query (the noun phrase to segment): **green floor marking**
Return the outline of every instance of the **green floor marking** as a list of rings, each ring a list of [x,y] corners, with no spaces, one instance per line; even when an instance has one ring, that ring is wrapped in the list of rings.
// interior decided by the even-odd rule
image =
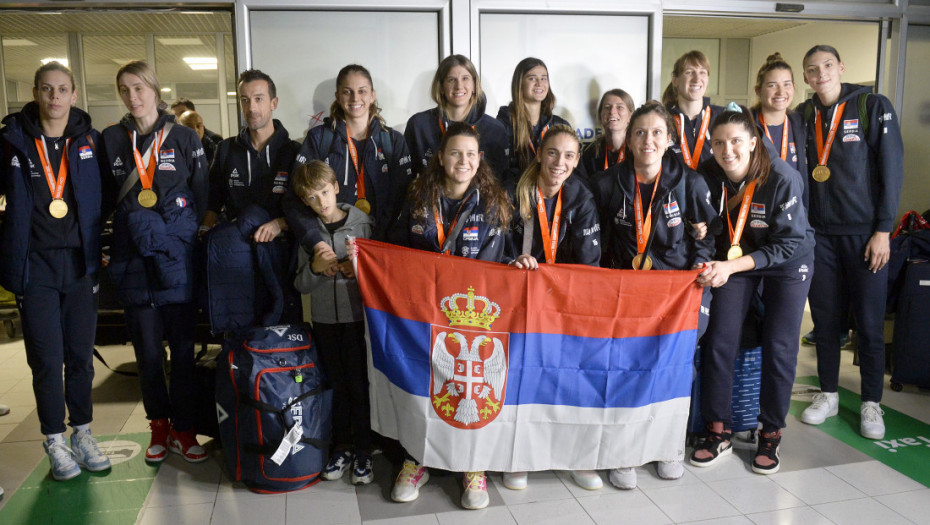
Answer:
[[[860,424],[860,396],[853,392],[839,387],[839,414],[835,417],[827,418],[825,422],[816,426],[822,431],[924,485],[930,488],[930,425],[908,416],[883,405],[886,432],[883,440],[874,441],[862,437],[859,432]],[[799,418],[809,402],[792,400],[790,412]],[[820,386],[816,376],[797,377],[794,383]]]
[[[80,476],[68,481],[59,482],[52,479],[48,460],[44,458],[0,511],[0,523],[6,524],[37,525],[41,524],[122,525],[135,523],[159,468],[148,464],[144,460],[144,451],[150,437],[149,433],[97,436],[101,450],[111,458],[112,470],[99,473],[82,472]]]

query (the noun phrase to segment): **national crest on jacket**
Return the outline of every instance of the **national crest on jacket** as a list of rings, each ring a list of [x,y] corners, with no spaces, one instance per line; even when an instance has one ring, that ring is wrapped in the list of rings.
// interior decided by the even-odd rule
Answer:
[[[466,293],[455,293],[441,299],[439,306],[448,319],[449,326],[431,325],[432,350],[431,357],[430,401],[436,414],[444,421],[458,429],[477,429],[483,427],[495,419],[503,407],[507,376],[509,332],[490,332],[492,323],[500,317],[501,307],[487,297],[476,295],[474,288],[469,287]]]

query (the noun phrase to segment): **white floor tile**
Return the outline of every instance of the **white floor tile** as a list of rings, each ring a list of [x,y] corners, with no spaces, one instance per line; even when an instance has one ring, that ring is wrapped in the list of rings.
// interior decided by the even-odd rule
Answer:
[[[815,510],[838,525],[910,525],[911,522],[890,508],[871,498],[853,500],[812,506]]]
[[[511,490],[504,487],[500,474],[494,473],[489,477],[497,488],[505,504],[512,505],[543,501],[548,501],[572,498],[572,494],[553,471],[549,471],[529,473],[527,489],[521,490]]]
[[[694,484],[675,487],[642,490],[659,508],[675,522],[697,521],[738,515],[740,512],[706,485],[702,484]]]
[[[748,518],[744,516],[735,516],[731,517],[708,520],[685,522],[681,525],[753,525],[753,522]]]
[[[822,515],[812,508],[806,506],[754,514],[747,515],[756,525],[833,525],[833,522]]]
[[[727,480],[709,483],[709,487],[744,514],[755,512],[762,512],[802,506],[805,503],[767,477],[757,476],[756,478],[750,479]]]
[[[708,467],[697,467],[686,461],[685,463],[686,469],[702,481],[707,482],[744,478],[751,478],[759,475],[752,472],[748,462],[741,457],[737,452],[733,453],[720,459],[713,465]]]
[[[439,522],[436,514],[430,514],[426,515],[374,520],[369,520],[364,522],[365,525],[438,525]]]
[[[827,467],[827,470],[854,486],[858,489],[870,496],[889,494],[925,488],[923,485],[877,461],[869,461],[857,463]]]
[[[194,524],[209,524],[214,507],[214,503],[206,503],[165,507],[154,507],[142,509],[141,515],[136,525]]]
[[[168,458],[159,469],[145,504],[146,507],[152,507],[173,506],[212,502],[216,501],[216,497],[221,474],[218,466],[214,461],[209,460],[199,464],[189,464],[176,455],[170,453]]]
[[[514,525],[517,523],[510,512],[508,507],[495,506],[479,510],[463,510],[439,513],[435,515],[441,525]]]
[[[640,490],[616,491],[591,497],[582,498],[578,500],[587,513],[599,524],[626,525],[656,525],[672,523],[671,519],[667,516]]]
[[[278,524],[285,523],[286,509],[286,495],[268,495],[261,499],[235,500],[224,500],[216,502],[211,521],[211,525],[239,525]]]
[[[921,490],[878,496],[874,498],[876,500],[917,524],[930,525],[930,488]]]
[[[565,499],[554,501],[542,501],[530,504],[510,505],[511,513],[519,525],[560,525],[569,524],[574,525],[595,524],[576,499]]]
[[[315,492],[299,491],[286,495],[286,525],[321,525],[354,524],[361,523],[361,517],[355,492]]]
[[[788,472],[780,472],[770,476],[772,480],[802,500],[809,505],[813,505],[838,501],[863,498],[865,494],[829,471],[821,468]]]

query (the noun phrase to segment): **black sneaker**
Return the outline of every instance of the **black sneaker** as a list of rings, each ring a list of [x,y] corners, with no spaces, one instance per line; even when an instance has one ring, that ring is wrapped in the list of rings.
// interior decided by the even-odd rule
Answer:
[[[351,481],[352,484],[357,485],[369,484],[373,481],[372,456],[367,453],[358,453],[355,458],[352,464]]]
[[[690,463],[695,466],[700,467],[707,467],[712,465],[720,458],[732,453],[732,433],[729,429],[721,433],[714,432],[710,432],[707,438],[694,449],[690,458]],[[701,450],[705,450],[711,452],[711,456],[699,459],[694,455]]]
[[[767,475],[776,473],[779,469],[780,464],[779,455],[779,450],[781,438],[780,431],[768,433],[760,433],[759,444],[757,452],[752,463],[752,469],[755,473]],[[764,466],[757,463],[756,459],[763,456],[773,461],[770,465]]]
[[[336,450],[325,467],[322,476],[322,478],[326,480],[336,480],[341,479],[346,470],[350,468],[354,456],[352,452],[348,450]]]

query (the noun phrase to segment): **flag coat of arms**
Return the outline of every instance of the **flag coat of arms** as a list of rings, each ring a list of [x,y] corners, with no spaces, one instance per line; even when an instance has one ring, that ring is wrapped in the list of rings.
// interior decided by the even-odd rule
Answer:
[[[401,442],[407,452],[427,466],[456,471],[527,471],[557,469],[601,469],[636,466],[652,461],[683,459],[701,291],[694,282],[697,271],[621,271],[573,265],[541,265],[538,271],[526,271],[505,265],[418,251],[359,238],[357,274],[365,308],[370,353],[369,366],[372,429]]]

